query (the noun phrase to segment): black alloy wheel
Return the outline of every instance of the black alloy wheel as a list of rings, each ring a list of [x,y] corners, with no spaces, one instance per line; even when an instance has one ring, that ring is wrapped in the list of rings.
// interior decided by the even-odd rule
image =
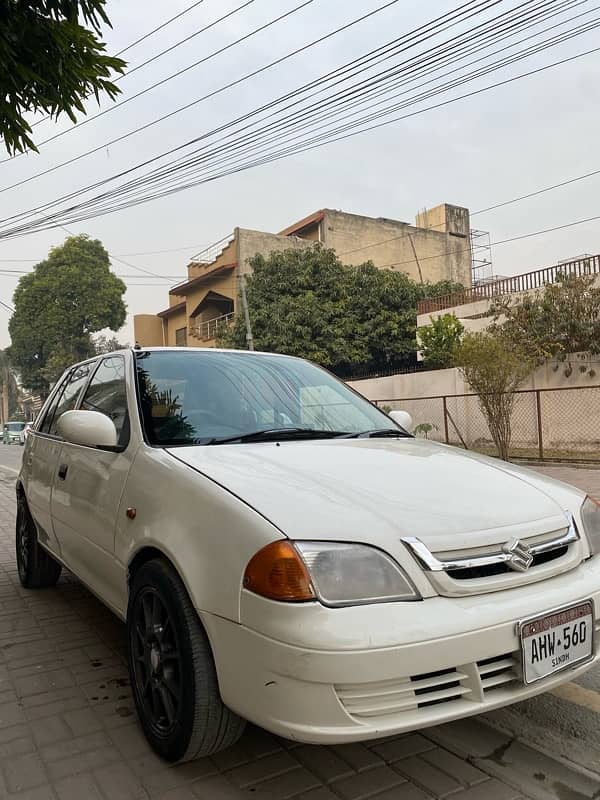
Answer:
[[[156,589],[148,586],[137,595],[133,610],[133,634],[130,640],[132,663],[135,674],[135,684],[138,690],[145,717],[158,735],[164,736],[172,732],[176,721],[180,717],[182,696],[181,687],[182,673],[180,652],[176,632],[168,611]]]
[[[148,742],[160,756],[171,762],[183,762],[215,753],[233,744],[242,734],[246,723],[226,706],[221,699],[213,656],[208,639],[183,583],[172,566],[162,559],[154,559],[142,565],[134,574],[131,583],[127,617],[129,674],[138,715]]]
[[[20,494],[18,498],[15,537],[16,557],[19,579],[22,585],[27,588],[45,588],[54,586],[60,577],[62,566],[39,544],[36,526],[30,512],[24,495]]]

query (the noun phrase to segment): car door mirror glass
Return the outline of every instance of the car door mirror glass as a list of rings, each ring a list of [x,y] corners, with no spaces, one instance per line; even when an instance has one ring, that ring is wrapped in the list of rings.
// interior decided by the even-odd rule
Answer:
[[[80,410],[73,410],[63,413],[57,423],[58,432],[67,442],[91,447],[112,448],[117,446],[118,437],[116,428],[112,420],[106,415],[96,411]]]

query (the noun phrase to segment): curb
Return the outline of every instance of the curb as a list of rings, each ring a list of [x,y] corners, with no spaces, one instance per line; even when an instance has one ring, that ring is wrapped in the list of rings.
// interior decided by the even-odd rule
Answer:
[[[549,755],[533,743],[528,743],[486,720],[479,718],[471,718],[424,731],[424,735],[487,774],[500,780],[534,800],[594,800],[600,797],[600,774],[593,772],[558,755]]]

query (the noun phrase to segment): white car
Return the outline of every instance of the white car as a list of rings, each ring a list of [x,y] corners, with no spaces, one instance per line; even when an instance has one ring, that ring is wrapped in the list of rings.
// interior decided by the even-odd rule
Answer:
[[[64,564],[127,623],[131,685],[141,723],[151,746],[166,759],[180,761],[212,753],[236,741],[247,719],[273,732],[299,741],[324,744],[369,740],[468,716],[524,699],[579,676],[597,662],[600,600],[600,506],[576,489],[506,463],[413,437],[390,418],[327,372],[303,360],[274,354],[178,348],[152,348],[118,352],[74,366],[59,380],[28,437],[18,483],[17,556],[21,584],[31,588],[54,585]]]

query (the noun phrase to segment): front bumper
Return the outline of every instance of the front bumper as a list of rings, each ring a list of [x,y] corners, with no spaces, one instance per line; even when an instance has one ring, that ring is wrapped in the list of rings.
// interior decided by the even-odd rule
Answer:
[[[242,592],[242,625],[201,612],[215,655],[220,688],[224,702],[243,717],[279,735],[304,742],[327,744],[366,740],[409,731],[488,711],[539,694],[582,674],[600,660],[600,558],[594,558],[566,574],[536,584],[478,597],[448,598],[438,597],[415,603],[394,603],[330,610],[316,603],[297,605],[279,604]],[[517,621],[586,599],[592,599],[595,607],[596,649],[594,660],[525,687],[521,679]]]

